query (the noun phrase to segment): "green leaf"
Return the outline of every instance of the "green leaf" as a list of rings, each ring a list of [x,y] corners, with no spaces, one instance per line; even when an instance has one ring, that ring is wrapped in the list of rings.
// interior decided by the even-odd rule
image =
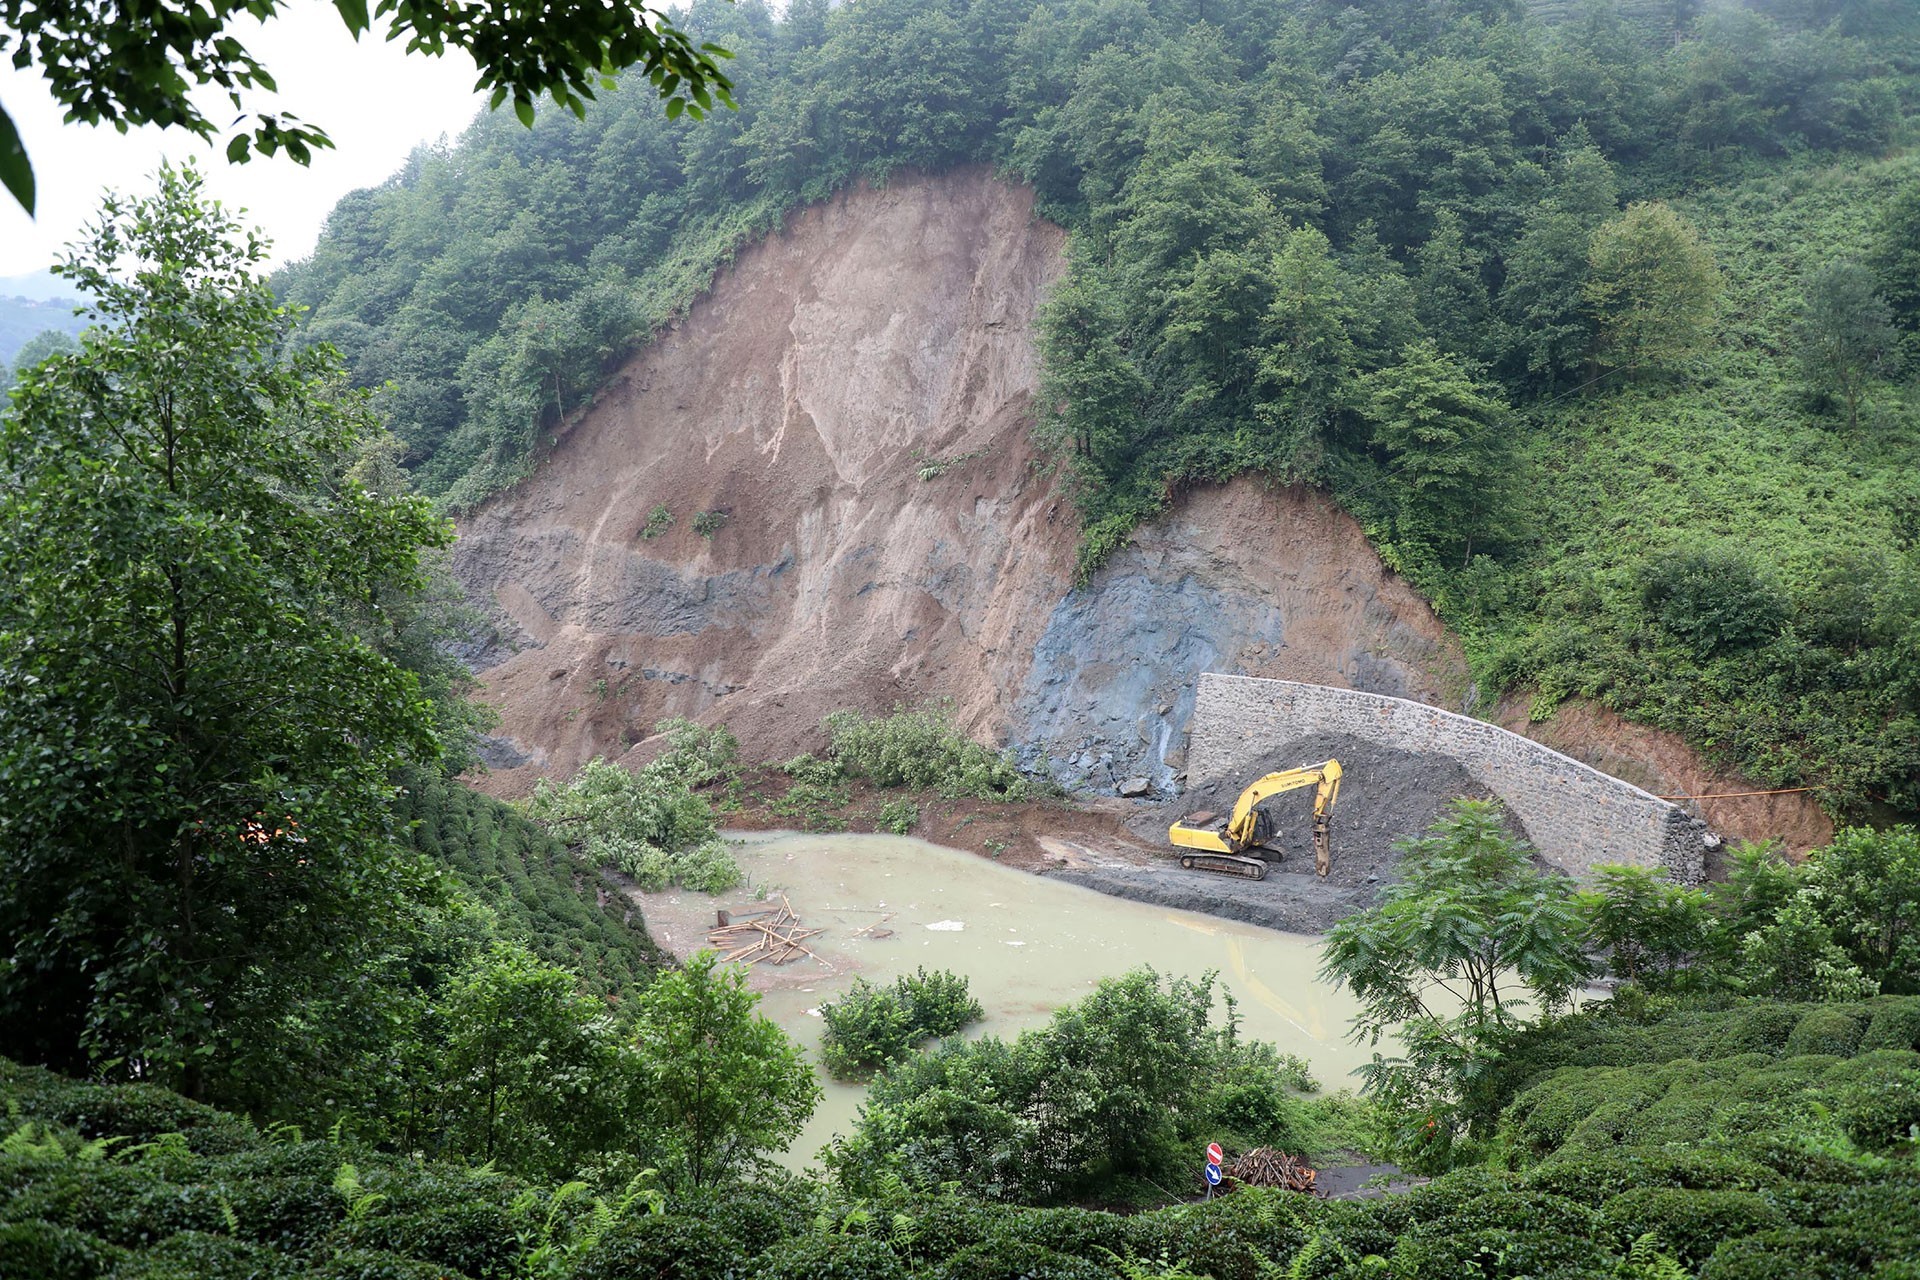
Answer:
[[[334,5],[344,21],[348,29],[356,38],[371,27],[366,0],[334,0]]]
[[[0,106],[0,182],[30,217],[34,213],[36,198],[35,177],[23,144],[11,119],[4,108]]]
[[[514,105],[515,114],[523,125],[529,128],[534,126],[536,115],[534,103],[529,99],[521,97],[516,97]]]

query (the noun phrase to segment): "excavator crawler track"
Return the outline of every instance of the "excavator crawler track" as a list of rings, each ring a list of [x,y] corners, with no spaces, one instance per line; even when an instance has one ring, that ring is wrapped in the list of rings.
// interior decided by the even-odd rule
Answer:
[[[1257,881],[1265,879],[1268,865],[1264,860],[1227,854],[1201,852],[1181,855],[1180,864],[1184,869],[1209,871],[1215,873],[1237,876]]]

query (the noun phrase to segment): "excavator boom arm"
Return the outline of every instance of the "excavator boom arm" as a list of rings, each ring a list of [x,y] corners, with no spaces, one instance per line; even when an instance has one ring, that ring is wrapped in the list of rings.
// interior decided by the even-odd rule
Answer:
[[[1314,808],[1317,829],[1330,812],[1337,797],[1342,771],[1338,761],[1330,760],[1318,765],[1271,773],[1257,780],[1241,793],[1225,832],[1230,840],[1241,846],[1252,844],[1256,820],[1255,810],[1259,803],[1272,796],[1309,786],[1318,786]]]

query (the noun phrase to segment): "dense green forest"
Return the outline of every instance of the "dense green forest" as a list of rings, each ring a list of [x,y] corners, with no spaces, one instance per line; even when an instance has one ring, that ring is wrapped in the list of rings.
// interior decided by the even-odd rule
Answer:
[[[1485,1094],[1495,1158],[1403,1196],[1344,1202],[1258,1189],[1133,1215],[983,1202],[954,1185],[923,1191],[883,1180],[859,1191],[776,1175],[718,1190],[642,1179],[596,1194],[460,1165],[396,1158],[343,1139],[254,1126],[148,1086],[96,1087],[0,1062],[0,1090],[18,1127],[0,1150],[0,1274],[41,1279],[293,1276],[355,1280],[541,1277],[808,1280],[1086,1280],[1419,1277],[1710,1280],[1910,1280],[1920,1248],[1920,1185],[1908,1135],[1920,1116],[1920,1000],[1889,998],[1849,1005],[1751,1004],[1586,1014],[1515,1040]]]
[[[1920,569],[1915,565],[1914,408],[1900,371],[1920,320],[1920,171],[1903,152],[1920,92],[1920,14],[1897,0],[1753,0],[1707,4],[1194,0],[1190,3],[865,0],[853,5],[695,4],[689,23],[734,50],[738,109],[697,125],[663,119],[646,93],[614,92],[584,120],[544,111],[531,129],[484,117],[456,144],[423,149],[389,183],[343,200],[314,254],[277,283],[388,411],[419,485],[459,508],[524,472],[549,434],[633,348],[689,303],[741,244],[851,180],[984,162],[1035,186],[1043,211],[1072,229],[1071,262],[1042,325],[1049,411],[1039,428],[1069,471],[1082,515],[1085,572],[1188,486],[1248,472],[1328,486],[1467,639],[1482,701],[1524,689],[1539,716],[1582,694],[1687,738],[1769,786],[1811,785],[1831,812],[1853,816],[1920,806]]]

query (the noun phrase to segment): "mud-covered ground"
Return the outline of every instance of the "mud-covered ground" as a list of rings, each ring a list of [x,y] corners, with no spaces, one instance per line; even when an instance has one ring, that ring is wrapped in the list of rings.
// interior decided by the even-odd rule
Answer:
[[[1278,856],[1264,881],[1182,869],[1165,835],[1169,824],[1189,813],[1206,809],[1227,815],[1245,786],[1260,775],[1202,780],[1178,798],[1139,808],[1125,824],[1137,843],[1133,848],[1087,846],[1072,851],[1068,864],[1049,873],[1108,893],[1173,908],[1200,911],[1289,931],[1316,933],[1375,900],[1381,887],[1395,879],[1396,842],[1425,832],[1455,797],[1490,798],[1490,794],[1450,758],[1395,751],[1340,734],[1298,740],[1276,750],[1259,772],[1270,772],[1337,759],[1345,772],[1331,824],[1332,869],[1324,881],[1315,874],[1312,841],[1313,787],[1273,797],[1263,804],[1279,830],[1268,844],[1267,857]],[[1525,829],[1509,815],[1509,826],[1524,839]]]

